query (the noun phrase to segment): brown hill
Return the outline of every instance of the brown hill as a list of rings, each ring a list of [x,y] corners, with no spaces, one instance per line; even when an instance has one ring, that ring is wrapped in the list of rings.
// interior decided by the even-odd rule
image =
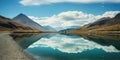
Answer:
[[[93,33],[120,33],[120,13],[119,13],[113,18],[105,17],[107,18],[102,18],[92,23],[79,28],[72,30],[66,31],[69,33],[75,34],[79,34],[88,33],[86,34]]]
[[[0,30],[1,32],[5,31],[14,32],[31,32],[40,31],[29,26],[16,22],[8,18],[1,16],[0,17]]]
[[[117,28],[119,30],[120,28],[118,27],[120,25],[120,13],[117,14],[114,18],[105,17],[100,19],[90,24],[86,25],[82,27],[77,29],[86,29],[86,30],[101,29],[102,30],[104,28],[104,31],[106,27],[107,29],[109,28],[109,31],[110,29],[114,30],[114,29],[116,30],[116,26],[117,26]],[[111,28],[111,27],[113,27]],[[110,28],[109,27],[110,27]]]
[[[103,28],[104,26],[104,28],[106,27],[109,28],[107,27],[116,25],[118,26],[120,24],[120,13],[118,14],[113,18],[102,18],[95,22],[91,24],[86,28],[91,29]],[[114,27],[113,26],[113,28],[114,28]]]

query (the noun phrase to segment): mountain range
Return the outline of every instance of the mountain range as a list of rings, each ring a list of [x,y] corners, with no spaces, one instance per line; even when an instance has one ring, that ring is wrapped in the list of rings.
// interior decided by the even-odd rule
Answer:
[[[77,34],[88,33],[86,34],[90,33],[94,33],[94,32],[98,33],[102,32],[102,33],[106,31],[106,32],[110,32],[113,33],[113,30],[115,33],[115,31],[120,31],[120,13],[119,13],[114,17],[112,18],[108,17],[104,17],[92,23],[82,26],[82,27],[71,30],[66,31],[69,33]],[[117,33],[118,33],[119,32],[117,32]],[[112,32],[111,32],[111,31],[112,31]]]
[[[40,32],[41,32],[45,31],[43,32],[48,31],[56,31],[55,29],[50,26],[42,26],[39,24],[35,22],[24,14],[22,14],[22,13],[18,15],[12,19],[7,18],[2,16],[0,16],[0,31],[8,31],[19,32],[23,32],[21,31],[26,32],[37,32],[35,31]],[[114,17],[112,18],[108,17],[104,17],[92,23],[85,25],[81,27],[77,28],[79,26],[73,26],[69,29],[63,30],[61,31],[64,31],[68,33],[75,33],[79,34],[84,33],[89,33],[93,32],[91,33],[98,32],[96,33],[103,31],[101,32],[105,31],[109,32],[107,31],[113,31],[111,32],[116,31],[120,31],[120,13],[119,13]]]
[[[105,26],[109,27],[110,26],[119,25],[120,23],[120,13],[118,14],[113,18],[107,17],[105,17],[100,19],[96,21],[91,24],[87,25],[87,28],[90,29],[95,29],[103,27],[107,27]]]
[[[22,14],[22,13],[18,15],[12,19],[7,18],[2,16],[0,16],[0,28],[1,26],[0,31],[12,31],[16,32],[14,31],[18,32],[16,31],[22,32],[24,30],[25,31],[29,31],[27,30],[31,31],[29,30],[34,31],[36,31],[41,32],[39,31],[44,32],[48,32],[53,31],[51,32],[56,31],[55,29],[50,26],[42,26],[39,24],[35,22],[24,14]]]
[[[107,30],[108,31],[109,30],[113,31],[114,30],[116,31],[120,30],[120,26],[119,28],[120,24],[120,13],[118,13],[114,18],[106,17],[100,19],[87,26],[87,29],[92,30]],[[111,28],[112,27],[114,28]],[[108,30],[108,28],[109,28],[109,29]]]

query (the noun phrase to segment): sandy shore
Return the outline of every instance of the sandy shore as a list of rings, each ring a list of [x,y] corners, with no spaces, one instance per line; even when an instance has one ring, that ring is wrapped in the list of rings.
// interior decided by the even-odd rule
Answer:
[[[13,38],[9,36],[9,33],[0,33],[0,60],[35,60],[35,59],[23,51],[23,49],[12,39]]]

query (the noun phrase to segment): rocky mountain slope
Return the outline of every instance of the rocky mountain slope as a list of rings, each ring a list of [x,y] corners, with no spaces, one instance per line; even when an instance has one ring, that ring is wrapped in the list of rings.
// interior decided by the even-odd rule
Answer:
[[[19,22],[19,23],[23,23],[24,24],[32,27],[37,29],[45,31],[43,30],[45,30],[44,27],[43,27],[37,23],[35,22],[24,14],[20,13],[22,14],[20,14],[13,18],[13,20]]]

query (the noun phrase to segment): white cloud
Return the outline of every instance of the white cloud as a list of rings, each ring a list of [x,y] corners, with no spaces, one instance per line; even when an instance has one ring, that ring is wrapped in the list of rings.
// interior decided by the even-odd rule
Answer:
[[[99,19],[103,17],[109,17],[113,18],[116,14],[120,13],[120,11],[108,11],[104,13],[104,14],[96,16],[96,19]]]
[[[119,50],[118,50],[113,46],[112,45],[108,46],[103,46],[99,44],[92,41],[86,40],[82,38],[77,37],[75,38],[69,37],[71,36],[60,35],[56,35],[52,37],[48,39],[49,38],[43,38],[39,40],[33,44],[28,47],[28,48],[43,47],[48,47],[59,50],[59,51],[67,53],[80,53],[87,50],[91,50],[97,48],[97,49],[101,49],[107,52],[120,52]]]
[[[69,11],[65,12],[62,12],[56,15],[54,15],[50,17],[43,17],[37,18],[39,17],[30,16],[28,16],[36,22],[42,25],[47,25],[51,26],[57,30],[65,29],[70,27],[73,26],[82,26],[86,24],[90,23],[99,19],[103,17],[111,17],[111,18],[115,16],[116,14],[120,12],[120,11],[108,11],[101,15],[98,15],[96,16],[92,14],[88,14],[81,11]]]
[[[26,6],[31,5],[43,5],[55,3],[67,2],[76,3],[90,3],[103,2],[109,2],[116,3],[120,3],[120,0],[21,0],[20,2],[21,4]]]

